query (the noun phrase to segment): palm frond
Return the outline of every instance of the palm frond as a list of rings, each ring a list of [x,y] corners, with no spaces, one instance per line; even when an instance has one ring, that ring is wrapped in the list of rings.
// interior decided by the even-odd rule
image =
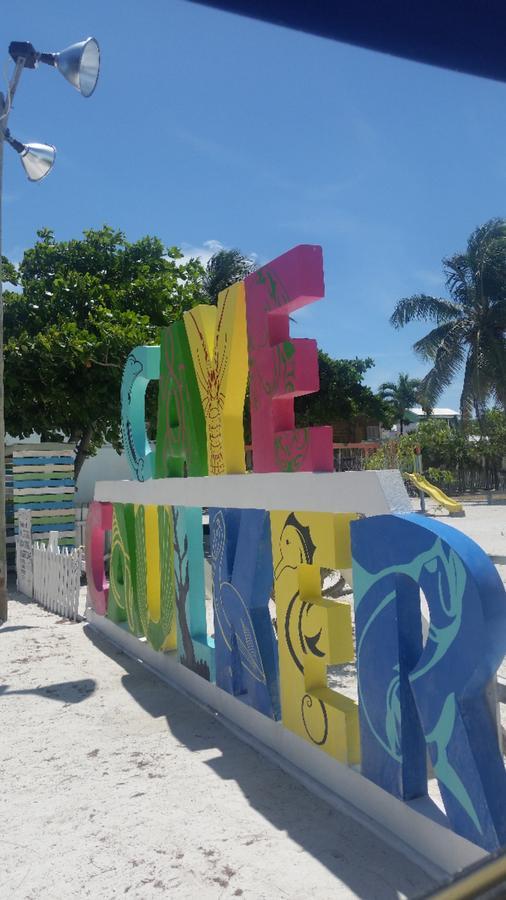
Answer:
[[[495,245],[502,245],[503,253],[506,246],[506,220],[502,218],[492,218],[483,225],[475,229],[468,240],[466,255],[475,271],[482,267]]]
[[[423,380],[421,390],[425,398],[434,402],[451,382],[465,362],[464,381],[461,402],[463,414],[469,414],[473,407],[479,412],[493,396],[506,408],[506,218],[495,218],[475,230],[469,238],[465,252],[459,252],[443,260],[447,288],[451,296],[450,300],[421,295],[404,298],[397,303],[390,321],[394,327],[399,328],[412,321],[432,321],[436,327],[415,343],[414,350],[423,358],[434,364]]]
[[[490,386],[490,394],[494,396],[498,403],[506,410],[506,334],[499,332],[495,332],[486,336],[486,349],[484,350],[485,362],[484,366],[488,382]]]
[[[236,249],[221,249],[214,254],[207,264],[203,282],[204,289],[211,303],[216,303],[219,293],[234,283],[242,280],[256,268],[254,262]]]
[[[378,389],[378,393],[383,400],[395,407],[401,419],[402,419],[406,410],[415,405],[418,401],[418,393],[420,384],[420,380],[416,378],[412,378],[406,373],[399,373],[397,383],[391,382],[386,382],[381,384]]]
[[[460,370],[465,358],[465,352],[464,347],[459,344],[453,345],[444,342],[439,348],[434,359],[434,364],[432,368],[422,380],[420,389],[427,400],[433,407],[441,394],[451,383]]]
[[[462,315],[462,309],[458,304],[452,301],[423,294],[419,294],[408,298],[404,298],[398,301],[389,322],[396,328],[400,328],[413,321],[426,321],[435,320],[438,324],[449,321]]]
[[[504,219],[494,218],[475,230],[468,241],[467,254],[473,269],[476,286],[477,302],[482,305],[487,306],[490,299],[500,296],[504,297],[506,289],[506,223]]]
[[[424,360],[434,360],[438,352],[442,345],[454,342],[461,343],[465,341],[467,328],[465,320],[461,320],[456,322],[450,322],[440,325],[433,329],[426,335],[417,341],[413,346],[414,351]]]
[[[379,385],[378,390],[381,393],[395,392],[396,388],[396,384],[392,382],[386,382]]]
[[[465,254],[456,254],[451,257],[443,259],[443,263],[445,275],[445,282],[449,292],[457,303],[461,305],[467,306],[474,295],[474,274],[469,264],[469,260]]]

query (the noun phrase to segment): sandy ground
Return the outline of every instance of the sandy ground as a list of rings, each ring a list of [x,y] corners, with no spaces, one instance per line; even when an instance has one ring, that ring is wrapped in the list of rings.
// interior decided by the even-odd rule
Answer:
[[[430,500],[426,503],[428,514],[463,532],[477,542],[487,553],[494,564],[503,583],[506,588],[506,503],[502,502],[489,505],[483,502],[464,502],[465,517],[450,517],[448,512]],[[499,680],[506,684],[506,657],[498,672]],[[506,732],[506,704],[501,704],[500,708],[501,722]],[[419,510],[419,501],[412,501],[415,511]]]
[[[487,553],[495,564],[504,583],[506,583],[506,503],[500,503],[489,505],[483,502],[464,502],[465,517],[451,517],[447,512],[431,500],[427,500],[427,511],[429,515],[465,533],[479,544]],[[414,511],[419,511],[419,501],[413,501]]]
[[[1,792],[2,854],[0,865],[0,897],[33,900],[66,900],[70,898],[213,898],[236,897],[297,900],[358,897],[388,900],[401,896],[414,897],[432,886],[426,875],[350,819],[340,815],[226,730],[213,718],[92,633],[88,625],[65,622],[18,596],[10,602],[10,621],[0,629],[0,642],[3,676],[1,690]]]

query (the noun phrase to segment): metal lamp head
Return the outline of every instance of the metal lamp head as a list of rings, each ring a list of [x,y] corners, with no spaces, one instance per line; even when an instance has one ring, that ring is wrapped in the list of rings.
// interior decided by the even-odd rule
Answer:
[[[96,86],[99,74],[100,64],[100,52],[98,42],[92,36],[85,40],[72,45],[59,53],[54,54],[54,64],[65,78],[85,97],[90,97]]]
[[[20,160],[27,176],[30,181],[40,181],[50,172],[55,162],[56,148],[52,145],[40,143],[30,143],[24,144],[12,137],[7,130],[5,137],[7,141],[20,156]]]
[[[87,39],[69,46],[64,50],[58,53],[39,53],[30,42],[11,42],[9,52],[13,60],[17,63],[22,60],[24,68],[36,68],[40,62],[57,68],[66,79],[85,97],[90,97],[96,86],[99,74],[100,64],[100,52],[98,43],[94,37],[88,37]]]
[[[56,149],[53,145],[49,145],[42,143],[29,143],[24,146],[24,150],[20,155],[20,159],[27,176],[30,181],[41,181],[51,170],[55,161]]]

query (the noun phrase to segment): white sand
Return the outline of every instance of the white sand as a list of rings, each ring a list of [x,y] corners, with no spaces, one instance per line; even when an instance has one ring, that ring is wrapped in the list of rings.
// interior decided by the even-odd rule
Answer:
[[[208,900],[233,897],[300,900],[360,897],[388,900],[404,895],[413,897],[430,888],[431,882],[421,871],[353,821],[330,808],[218,724],[216,720],[90,632],[89,625],[65,623],[31,603],[12,600],[9,621],[0,631],[3,684],[1,693],[2,857],[0,864],[0,897],[30,900],[68,900],[72,898],[202,898]]]

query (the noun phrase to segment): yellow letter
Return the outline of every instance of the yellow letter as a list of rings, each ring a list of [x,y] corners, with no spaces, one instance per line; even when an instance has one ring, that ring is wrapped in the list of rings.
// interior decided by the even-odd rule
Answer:
[[[350,605],[346,602],[324,599],[321,595],[320,567],[345,570],[351,566],[349,523],[355,514],[316,513],[275,511],[271,514],[271,523],[278,635],[282,721],[287,728],[344,763],[353,764],[359,761],[358,707],[356,702],[327,687],[327,666],[353,661],[354,655]]]
[[[243,410],[247,379],[248,363],[244,282],[238,282],[219,294],[218,307],[201,305],[183,314],[206,423],[209,474],[245,473],[243,423]]]
[[[141,626],[144,634],[153,648],[159,650],[175,649],[177,642],[173,545],[173,522],[172,507],[160,505],[134,505],[135,525],[135,539],[136,599]]]

